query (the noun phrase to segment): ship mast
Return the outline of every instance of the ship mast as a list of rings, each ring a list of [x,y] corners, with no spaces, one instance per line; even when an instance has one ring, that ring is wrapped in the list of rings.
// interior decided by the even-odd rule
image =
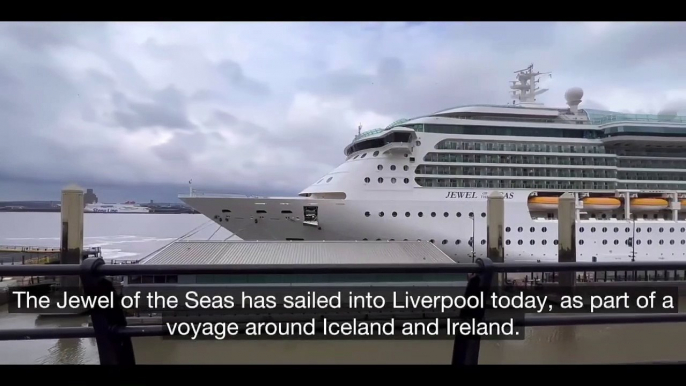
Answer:
[[[543,105],[536,102],[536,96],[548,91],[548,89],[540,89],[537,85],[539,82],[538,76],[547,74],[551,77],[553,75],[549,72],[544,73],[538,72],[534,72],[533,67],[533,64],[522,70],[515,71],[517,80],[511,81],[512,85],[510,86],[513,91],[511,91],[512,97],[516,99],[513,100],[513,104],[528,105]]]

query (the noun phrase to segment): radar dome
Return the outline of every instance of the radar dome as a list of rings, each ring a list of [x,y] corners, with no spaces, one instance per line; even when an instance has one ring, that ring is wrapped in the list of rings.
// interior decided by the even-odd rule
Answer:
[[[577,87],[573,87],[573,88],[568,89],[565,94],[565,98],[568,104],[574,104],[578,105],[580,103],[583,96],[583,91],[581,88]]]

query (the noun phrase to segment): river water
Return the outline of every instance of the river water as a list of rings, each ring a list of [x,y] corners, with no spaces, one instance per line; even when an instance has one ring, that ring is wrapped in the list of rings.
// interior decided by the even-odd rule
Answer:
[[[159,337],[133,338],[137,363],[162,364],[281,364],[286,363],[309,364],[373,364],[450,363],[452,341],[296,341],[244,340],[203,341],[172,340]],[[515,341],[483,341],[480,362],[490,364],[614,363],[686,360],[686,323],[667,323],[663,324],[553,327],[526,328],[526,339]],[[100,246],[105,259],[125,259],[140,258],[189,233],[188,239],[207,240],[223,240],[231,238],[231,233],[219,228],[202,215],[143,214],[139,215],[85,214],[85,246]],[[97,346],[94,339],[60,339],[55,340],[15,341],[0,342],[0,364],[98,364]],[[60,213],[0,213],[0,245],[59,246]],[[30,314],[10,314],[4,305],[0,310],[0,328],[40,328],[56,326],[80,326],[88,322],[87,318],[46,319]],[[686,299],[681,299],[680,310],[686,310]]]

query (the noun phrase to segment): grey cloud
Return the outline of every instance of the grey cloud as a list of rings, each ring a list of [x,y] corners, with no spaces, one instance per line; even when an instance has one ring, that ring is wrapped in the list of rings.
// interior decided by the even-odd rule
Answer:
[[[225,60],[216,65],[218,70],[228,81],[230,85],[246,91],[253,94],[261,96],[268,95],[270,94],[270,90],[268,86],[260,82],[245,75],[241,66],[235,62],[230,60]]]
[[[150,127],[159,126],[178,129],[190,129],[194,127],[187,116],[186,109],[186,100],[182,93],[172,86],[170,86],[164,89],[154,92],[151,97],[152,102],[136,102],[132,101],[120,92],[116,92],[112,94],[112,100],[118,109],[112,113],[117,124],[133,130]]]

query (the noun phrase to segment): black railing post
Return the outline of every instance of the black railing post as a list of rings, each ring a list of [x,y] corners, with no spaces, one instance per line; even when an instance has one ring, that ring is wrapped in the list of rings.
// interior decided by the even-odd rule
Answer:
[[[480,336],[472,336],[456,335],[454,343],[452,358],[452,365],[477,365],[479,361],[480,345],[481,340]],[[475,261],[481,268],[479,273],[473,275],[469,280],[465,292],[465,297],[478,296],[482,293],[486,294],[490,291],[493,275],[493,262],[488,258],[480,258]],[[469,320],[474,319],[476,323],[483,321],[485,314],[485,303],[482,308],[475,309],[467,308],[462,309],[459,317],[463,320]]]
[[[101,309],[96,308],[89,310],[97,342],[99,357],[101,365],[135,365],[135,358],[131,338],[117,333],[119,328],[126,327],[126,317],[121,305],[121,295],[117,294],[111,281],[97,273],[97,268],[105,264],[102,258],[90,257],[82,261],[82,269],[81,278],[85,295],[96,297],[113,295],[114,303],[111,308]]]

